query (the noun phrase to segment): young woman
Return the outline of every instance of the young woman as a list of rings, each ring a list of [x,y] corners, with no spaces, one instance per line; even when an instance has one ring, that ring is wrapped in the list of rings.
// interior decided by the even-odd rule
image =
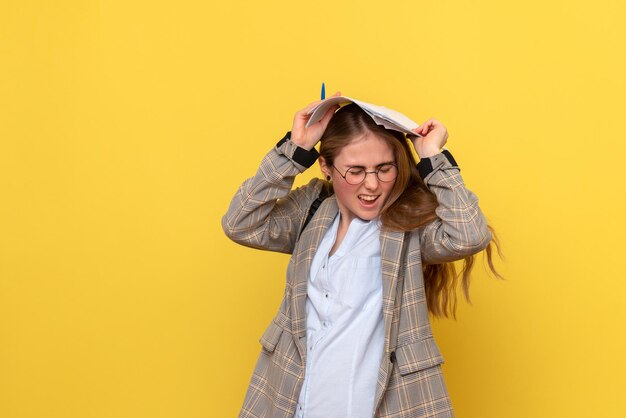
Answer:
[[[462,286],[467,298],[474,254],[486,249],[492,271],[491,240],[496,238],[479,207],[477,197],[465,186],[454,158],[444,146],[448,136],[445,126],[431,118],[407,138],[404,134],[381,127],[355,104],[331,108],[320,121],[306,129],[307,114],[319,101],[296,113],[291,131],[264,158],[257,173],[241,185],[222,221],[224,231],[233,241],[252,247],[292,254],[287,271],[287,284],[279,311],[261,338],[262,348],[239,417],[363,418],[368,417],[453,417],[453,412],[441,369],[443,358],[432,335],[429,313],[440,317],[455,313],[457,277],[452,261],[464,259]],[[303,187],[291,190],[295,176],[313,165],[317,159],[326,180],[315,178]],[[420,156],[417,164],[413,156],[413,150]],[[313,148],[320,142],[320,154]]]

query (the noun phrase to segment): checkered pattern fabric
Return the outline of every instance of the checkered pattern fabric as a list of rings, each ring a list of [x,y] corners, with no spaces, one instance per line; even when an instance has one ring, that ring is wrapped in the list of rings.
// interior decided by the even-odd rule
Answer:
[[[483,250],[491,240],[486,220],[479,208],[477,197],[465,187],[458,168],[441,153],[429,158],[432,171],[425,173],[424,181],[438,198],[437,219],[417,230],[405,233],[381,230],[381,245],[385,350],[379,368],[375,407],[372,416],[383,418],[454,417],[441,368],[443,358],[433,337],[427,309],[422,268],[424,263],[434,264],[460,259]],[[306,303],[308,271],[318,246],[339,210],[334,195],[325,200],[300,235],[300,231],[312,202],[316,199],[323,185],[323,179],[312,179],[307,185],[291,190],[295,176],[307,169],[293,158],[297,146],[290,141],[283,141],[265,156],[256,174],[241,185],[222,220],[223,229],[232,240],[246,246],[292,254],[288,265],[285,292],[277,314],[260,339],[262,347],[239,417],[293,418],[304,377],[306,358]]]

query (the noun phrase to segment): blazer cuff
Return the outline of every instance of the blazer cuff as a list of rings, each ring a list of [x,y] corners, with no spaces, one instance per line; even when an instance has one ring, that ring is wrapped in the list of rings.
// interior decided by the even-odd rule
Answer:
[[[449,164],[452,167],[458,168],[460,172],[460,168],[452,155],[449,150],[445,149],[440,153],[426,158],[422,158],[417,165],[417,168],[420,176],[424,181],[427,176],[441,166]]]
[[[295,162],[306,168],[311,167],[319,157],[318,151],[314,148],[307,150],[298,146],[294,144],[290,141],[291,137],[291,133],[289,130],[284,137],[276,144],[276,148],[280,148],[284,144],[288,142],[287,146],[291,145],[293,149],[292,153],[286,148],[284,153],[289,157]]]

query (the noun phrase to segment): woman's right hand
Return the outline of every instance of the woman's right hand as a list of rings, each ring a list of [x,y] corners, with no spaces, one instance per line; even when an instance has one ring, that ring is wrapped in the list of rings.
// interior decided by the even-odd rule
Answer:
[[[330,120],[340,105],[331,106],[321,120],[320,120],[307,128],[306,125],[311,116],[308,112],[324,101],[322,100],[318,100],[310,104],[305,108],[297,112],[294,117],[293,126],[291,132],[291,141],[300,147],[310,151],[315,146],[323,134]],[[341,96],[341,92],[336,92],[331,97]]]

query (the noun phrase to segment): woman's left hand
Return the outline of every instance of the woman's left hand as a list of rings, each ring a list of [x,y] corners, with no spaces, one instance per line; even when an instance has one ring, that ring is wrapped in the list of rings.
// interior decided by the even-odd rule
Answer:
[[[422,137],[415,136],[412,139],[415,149],[420,158],[426,158],[441,152],[440,150],[447,143],[448,133],[446,127],[439,121],[431,118],[418,127],[413,130],[416,134],[422,135]]]

